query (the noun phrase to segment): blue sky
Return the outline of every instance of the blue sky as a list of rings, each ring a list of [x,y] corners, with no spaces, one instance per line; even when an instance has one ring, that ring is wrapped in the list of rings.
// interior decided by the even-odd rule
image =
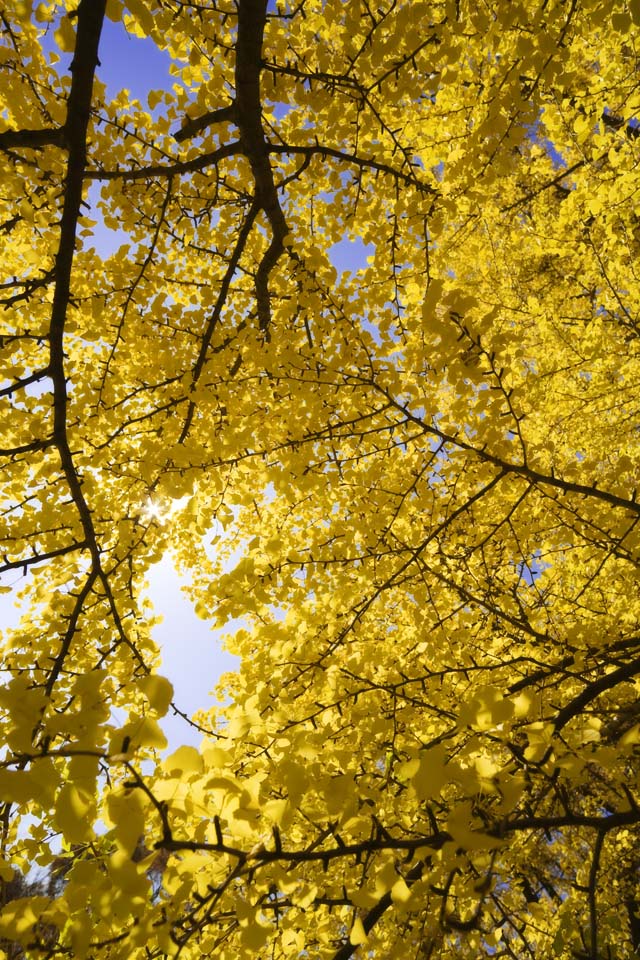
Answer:
[[[108,96],[113,97],[122,89],[128,89],[132,97],[139,100],[145,105],[149,91],[170,87],[176,81],[170,74],[171,59],[168,54],[158,49],[153,41],[136,37],[128,34],[123,24],[105,20],[99,51],[100,61],[98,75],[102,81],[106,83]]]
[[[196,617],[190,602],[182,591],[183,580],[178,577],[170,558],[166,558],[151,569],[149,595],[157,612],[163,616],[163,622],[154,628],[153,635],[162,650],[163,662],[161,671],[174,685],[174,700],[178,708],[189,714],[212,703],[209,696],[221,673],[236,669],[239,660],[221,648],[220,632],[214,632],[207,623]],[[184,743],[198,746],[202,738],[200,734],[170,710],[162,722],[163,729],[169,741],[169,748],[173,749]]]

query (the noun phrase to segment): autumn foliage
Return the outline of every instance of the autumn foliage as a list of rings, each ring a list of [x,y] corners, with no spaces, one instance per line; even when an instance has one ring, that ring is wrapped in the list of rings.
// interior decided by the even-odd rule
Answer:
[[[639,621],[640,325],[638,166],[640,161],[639,6],[637,0],[218,0],[69,0],[65,3],[2,0],[1,7],[0,232],[3,240],[0,325],[0,587],[3,604],[21,603],[22,624],[3,638],[0,698],[1,956],[37,958],[275,960],[538,958],[626,960],[640,951]],[[227,641],[243,666],[222,680],[219,710],[191,715],[200,704],[176,704],[151,635],[155,617],[143,590],[149,568],[171,550],[199,615],[215,626],[242,619]],[[137,103],[126,90],[108,98],[102,78],[104,17],[168,53],[177,82]],[[167,755],[161,718],[174,709],[188,714],[203,740]],[[105,253],[103,225],[119,233],[115,253]],[[345,267],[347,240],[363,255]]]

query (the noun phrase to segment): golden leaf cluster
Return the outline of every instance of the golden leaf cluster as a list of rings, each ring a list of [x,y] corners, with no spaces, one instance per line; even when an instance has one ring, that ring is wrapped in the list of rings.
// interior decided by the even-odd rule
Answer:
[[[0,13],[0,226],[4,266],[0,287],[0,587],[3,605],[21,607],[21,622],[3,635],[0,699],[0,954],[8,958],[284,960],[542,958],[626,960],[640,949],[638,742],[640,479],[639,5],[636,0],[276,0],[81,0],[75,3],[4,0]],[[225,626],[242,667],[222,680],[218,709],[176,703],[151,633],[155,618],[144,589],[151,565],[170,553],[185,576],[196,613],[213,626]],[[174,80],[141,101],[105,82],[114,32],[165,57]],[[163,716],[182,711],[203,740],[167,755]]]

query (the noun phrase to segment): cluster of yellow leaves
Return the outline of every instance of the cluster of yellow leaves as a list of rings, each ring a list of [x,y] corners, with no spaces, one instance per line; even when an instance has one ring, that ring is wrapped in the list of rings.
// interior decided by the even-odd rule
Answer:
[[[92,958],[317,958],[626,957],[638,948],[638,537],[640,283],[637,276],[638,6],[635,0],[382,2],[203,2],[129,0],[32,3],[6,0],[1,18],[0,229],[7,239],[1,294],[0,575],[26,610],[20,626],[4,638],[0,699],[1,949]],[[169,548],[190,578],[194,609],[214,626],[243,619],[227,642],[243,664],[220,688],[221,708],[194,717],[204,741],[166,755],[162,718],[172,706],[172,684],[159,673],[144,575]],[[83,61],[100,8],[114,24],[169,54],[181,83],[138,102],[125,91],[108,100],[99,64]],[[11,896],[15,873],[39,867],[56,879],[46,894]],[[115,254],[101,255],[100,223],[127,236]],[[92,90],[86,132],[71,108]],[[360,259],[345,264],[348,240]]]

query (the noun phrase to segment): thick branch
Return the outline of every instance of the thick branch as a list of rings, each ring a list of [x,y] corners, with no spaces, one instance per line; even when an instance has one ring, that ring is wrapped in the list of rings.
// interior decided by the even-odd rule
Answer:
[[[485,447],[477,448],[457,434],[448,434],[411,412],[406,406],[399,402],[380,384],[372,382],[373,386],[398,410],[409,420],[422,427],[425,433],[436,437],[446,443],[475,455],[483,462],[490,463],[499,468],[505,473],[510,473],[528,479],[532,484],[553,487],[565,493],[573,493],[605,502],[612,506],[619,507],[640,515],[640,503],[634,499],[624,498],[600,489],[593,485],[587,485],[565,480],[552,474],[544,474],[523,464],[510,462],[491,454]]]
[[[105,181],[120,179],[124,181],[132,181],[158,177],[173,177],[180,174],[201,171],[225,158],[237,155],[242,152],[240,142],[234,141],[207,153],[187,161],[178,161],[172,164],[158,164],[127,170],[88,170],[84,173],[86,179]]]
[[[598,949],[597,896],[597,879],[602,849],[605,837],[605,832],[599,831],[596,838],[589,878],[588,896],[590,923],[590,960],[598,960]]]
[[[5,562],[0,565],[0,574],[15,569],[22,569],[26,572],[27,567],[47,561],[55,557],[62,556],[72,552],[85,549],[88,545],[84,542],[75,542],[53,550],[40,554],[35,554],[31,556],[14,561],[10,561],[5,558]]]
[[[260,327],[266,333],[270,323],[270,301],[268,283],[270,274],[284,251],[284,239],[289,231],[280,205],[269,159],[269,146],[265,136],[261,117],[260,76],[262,65],[262,44],[266,18],[267,0],[240,0],[238,7],[238,32],[236,48],[236,70],[235,75],[237,120],[243,152],[249,160],[255,183],[255,201],[266,214],[272,230],[272,240],[257,270],[255,282],[258,318]]]
[[[560,731],[570,720],[581,712],[585,706],[605,691],[611,689],[619,684],[628,680],[640,673],[640,658],[636,659],[601,677],[587,686],[580,695],[576,697],[559,712],[554,722],[556,732]]]
[[[84,497],[67,438],[67,384],[64,361],[64,332],[71,292],[70,287],[77,228],[82,200],[83,179],[86,162],[86,140],[90,111],[94,73],[98,60],[98,47],[107,0],[81,0],[78,10],[76,50],[71,66],[72,80],[67,109],[65,128],[69,152],[60,230],[60,240],[54,268],[55,285],[49,334],[50,354],[49,370],[53,381],[53,441],[58,449],[62,468],[81,519],[87,541],[91,550],[94,562],[98,562],[98,550],[90,511]]]
[[[155,846],[176,852],[183,850],[216,852],[231,856],[247,864],[279,862],[286,863],[305,863],[314,862],[327,863],[332,860],[348,857],[360,858],[367,854],[383,850],[400,851],[410,854],[420,849],[428,849],[439,850],[448,841],[453,839],[449,832],[443,831],[430,836],[407,839],[389,837],[378,840],[369,840],[359,843],[343,844],[327,849],[314,848],[299,850],[290,850],[280,849],[268,850],[263,846],[249,852],[226,844],[191,841],[185,839],[165,838]]]
[[[392,903],[391,891],[387,891],[381,898],[377,904],[370,910],[362,920],[364,930],[368,934]],[[424,867],[424,861],[419,861],[404,878],[406,884],[409,888],[414,883],[421,878]],[[358,948],[347,941],[333,956],[332,960],[348,960]]]
[[[51,696],[54,687],[63,667],[73,639],[76,634],[78,622],[84,606],[85,601],[89,595],[99,573],[95,570],[90,572],[81,590],[78,594],[71,614],[69,618],[69,622],[61,643],[60,648],[54,660],[52,669],[47,679],[45,690],[47,697]]]
[[[65,129],[61,128],[32,130],[28,129],[16,130],[6,130],[0,134],[0,148],[20,148],[41,149],[48,145],[56,145],[61,147],[65,146]]]
[[[47,368],[44,369],[17,380],[15,382],[4,388],[0,389],[0,397],[5,396],[10,396],[34,383],[38,382],[42,379],[48,376],[49,372]]]
[[[31,442],[18,446],[10,448],[0,448],[0,457],[12,458],[22,454],[40,451],[46,449],[54,444],[53,438],[49,438],[45,440],[41,439],[37,439]]]
[[[235,104],[229,104],[227,106],[210,111],[199,118],[188,119],[179,130],[175,133],[175,140],[180,143],[195,136],[200,132],[210,126],[219,123],[228,122],[237,123],[237,112]]]
[[[207,851],[227,855],[239,860],[248,866],[276,862],[291,864],[317,862],[322,863],[352,857],[358,860],[368,854],[384,851],[402,852],[407,855],[428,849],[439,850],[446,843],[455,839],[448,831],[436,831],[433,835],[407,838],[394,837],[386,831],[384,838],[367,840],[357,843],[347,844],[343,843],[331,848],[320,849],[313,847],[300,850],[288,850],[281,847],[271,850],[262,845],[249,851],[226,844],[221,837],[219,842],[203,842],[177,838],[167,835],[156,844],[156,848],[163,848],[173,852],[186,851]],[[532,830],[544,831],[563,828],[582,829],[593,829],[604,832],[640,822],[640,808],[601,816],[594,816],[570,813],[562,816],[538,816],[522,817],[500,824],[498,828],[473,832],[485,836],[499,838],[509,834]],[[164,834],[172,833],[167,829]]]
[[[423,194],[436,195],[437,191],[430,185],[409,174],[395,168],[388,164],[370,157],[362,157],[355,153],[349,153],[345,151],[330,147],[324,144],[316,143],[317,144],[305,145],[273,144],[269,146],[269,152],[274,153],[299,154],[308,157],[318,156],[323,159],[332,158],[356,167],[361,170],[369,170],[374,172],[387,174],[396,180],[408,186],[412,186]]]

